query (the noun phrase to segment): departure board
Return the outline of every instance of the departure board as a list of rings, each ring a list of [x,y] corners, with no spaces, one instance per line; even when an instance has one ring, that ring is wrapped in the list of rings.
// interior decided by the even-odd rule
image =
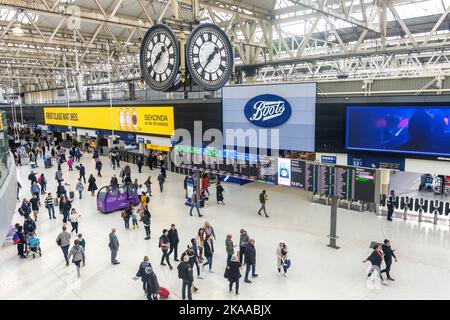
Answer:
[[[291,185],[292,187],[296,187],[306,189],[305,185],[306,175],[305,170],[306,172],[306,162],[301,160],[293,159],[291,161]]]
[[[318,192],[318,165],[313,163],[306,163],[306,167],[305,174],[306,177],[305,182],[305,186],[306,190],[312,192],[315,194],[319,193]]]
[[[333,166],[319,165],[318,164],[317,169],[318,189],[318,194],[328,196],[333,196],[334,194],[335,184],[334,186],[335,180],[334,176],[335,174],[335,169]]]
[[[375,202],[375,182],[376,170],[372,169],[360,168],[355,168],[354,189],[354,199],[357,200],[371,202]]]
[[[231,176],[243,179],[256,181],[264,183],[284,185],[303,189],[310,192],[324,196],[336,196],[343,199],[370,202],[375,202],[375,189],[376,173],[375,169],[335,165],[327,165],[295,159],[281,159],[271,156],[240,153],[233,150],[225,150],[221,151],[191,147],[176,146],[176,154],[179,167],[196,170],[206,170],[210,173]]]
[[[354,194],[353,182],[355,173],[355,169],[350,167],[340,166],[335,166],[335,195],[344,199],[354,199],[355,195]]]

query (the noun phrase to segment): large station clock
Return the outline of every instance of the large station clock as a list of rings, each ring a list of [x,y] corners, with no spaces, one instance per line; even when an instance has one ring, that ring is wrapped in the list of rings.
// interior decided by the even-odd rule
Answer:
[[[234,58],[231,44],[225,32],[216,25],[206,23],[200,25],[194,29],[187,41],[186,53],[187,63],[191,78],[203,89],[212,91],[217,90],[224,86],[229,79],[232,73]]]
[[[150,28],[145,35],[141,46],[140,55],[140,59],[141,73],[143,78],[149,87],[158,91],[164,91],[170,89],[179,78],[180,56],[179,43],[177,38],[170,28],[162,24],[157,24]]]

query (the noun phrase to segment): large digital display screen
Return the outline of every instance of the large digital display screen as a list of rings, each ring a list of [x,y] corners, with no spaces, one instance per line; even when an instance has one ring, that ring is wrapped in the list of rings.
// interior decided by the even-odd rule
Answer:
[[[274,84],[225,86],[222,91],[223,107],[223,128],[224,144],[229,148],[239,147],[302,151],[315,151],[315,135],[316,83],[297,83],[295,84]]]
[[[376,151],[409,154],[414,154],[438,156],[450,156],[450,106],[394,106],[384,107],[372,106],[348,106],[347,111],[346,140],[346,149],[352,150]]]

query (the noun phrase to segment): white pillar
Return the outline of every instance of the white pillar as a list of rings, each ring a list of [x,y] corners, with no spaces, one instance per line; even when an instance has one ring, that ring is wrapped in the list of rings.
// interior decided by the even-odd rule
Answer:
[[[139,143],[139,152],[140,154],[144,154],[145,152],[145,147],[144,143]]]
[[[108,138],[108,147],[110,150],[113,146],[113,142],[112,138]]]
[[[390,170],[386,169],[381,169],[381,194],[385,194],[388,195],[389,193],[390,174]]]

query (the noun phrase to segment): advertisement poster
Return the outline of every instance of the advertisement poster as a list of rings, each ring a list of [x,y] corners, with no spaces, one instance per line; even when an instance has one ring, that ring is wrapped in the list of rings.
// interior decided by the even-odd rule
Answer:
[[[143,106],[139,107],[113,107],[111,113],[111,108],[107,107],[76,107],[70,108],[70,115],[67,107],[44,107],[44,117],[46,125],[51,125],[68,126],[84,128],[93,128],[102,130],[110,130],[114,127],[114,130],[136,133],[165,135],[170,137],[174,132],[174,107],[156,107],[152,106],[146,107]]]
[[[291,186],[291,159],[279,158],[278,161],[278,184],[281,185],[287,186]]]

